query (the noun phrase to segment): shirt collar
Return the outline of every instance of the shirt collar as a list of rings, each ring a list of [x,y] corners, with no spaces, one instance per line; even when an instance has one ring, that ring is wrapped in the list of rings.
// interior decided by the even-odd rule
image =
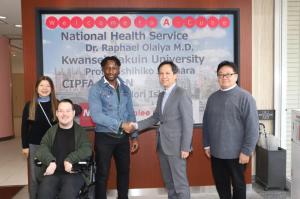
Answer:
[[[41,103],[45,102],[49,102],[50,100],[50,96],[46,96],[44,97],[43,95],[42,97],[38,97],[37,100],[39,102],[43,102]]]
[[[103,76],[104,80],[104,83],[109,85],[110,86],[115,89],[115,87],[109,83],[107,79],[106,80],[105,76]],[[119,79],[117,77],[117,82],[119,86],[120,84],[121,83]]]
[[[168,88],[164,90],[166,94],[172,93],[171,92],[176,85],[176,83],[173,84],[173,85]]]
[[[224,89],[220,88],[221,91],[228,91],[236,87],[238,85],[236,84],[231,87],[226,89]]]

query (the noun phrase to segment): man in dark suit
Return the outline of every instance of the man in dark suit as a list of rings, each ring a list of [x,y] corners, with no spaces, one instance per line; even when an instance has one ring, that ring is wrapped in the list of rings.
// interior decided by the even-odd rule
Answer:
[[[163,61],[158,67],[159,78],[160,84],[164,87],[165,91],[159,94],[156,108],[153,115],[150,117],[137,123],[133,123],[134,129],[142,130],[158,123],[160,124],[157,133],[157,149],[160,161],[160,165],[163,178],[165,185],[168,190],[168,199],[189,199],[190,197],[189,185],[186,173],[186,159],[189,155],[191,149],[193,129],[193,117],[192,102],[186,91],[182,88],[176,85],[176,83],[178,68],[173,62],[167,61]]]

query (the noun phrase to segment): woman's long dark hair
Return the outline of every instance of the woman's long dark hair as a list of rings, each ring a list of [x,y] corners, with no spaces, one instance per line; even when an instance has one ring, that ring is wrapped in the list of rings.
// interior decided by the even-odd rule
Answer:
[[[39,96],[38,91],[38,87],[41,82],[41,81],[45,80],[49,82],[51,88],[50,97],[51,105],[51,109],[53,117],[53,121],[57,120],[56,119],[56,117],[57,101],[55,93],[55,90],[53,82],[51,78],[47,76],[41,76],[37,81],[35,85],[34,93],[33,96],[32,100],[30,104],[29,111],[29,120],[35,120],[36,109],[37,105],[37,100]]]

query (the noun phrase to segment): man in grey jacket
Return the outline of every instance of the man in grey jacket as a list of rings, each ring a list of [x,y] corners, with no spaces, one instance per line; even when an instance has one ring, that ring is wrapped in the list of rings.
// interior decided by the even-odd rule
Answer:
[[[203,142],[205,153],[211,160],[212,171],[217,190],[220,198],[223,199],[246,199],[246,186],[244,178],[245,165],[249,162],[252,153],[258,140],[259,124],[255,100],[253,98],[248,92],[236,85],[238,77],[236,64],[228,61],[223,61],[218,66],[217,70],[218,82],[221,89],[213,93],[208,99],[204,114],[203,123]],[[233,188],[233,194],[231,194],[231,185]]]
[[[193,129],[193,117],[192,102],[186,91],[182,88],[176,85],[176,83],[178,68],[172,61],[163,61],[158,67],[158,69],[160,84],[164,87],[165,91],[159,94],[156,108],[152,116],[146,119],[134,124],[135,129],[142,130],[150,127],[158,123],[160,124],[157,133],[157,149],[160,161],[160,165],[163,178],[165,185],[168,190],[168,199],[189,199],[190,197],[189,185],[186,173],[186,158],[188,157],[191,150]]]

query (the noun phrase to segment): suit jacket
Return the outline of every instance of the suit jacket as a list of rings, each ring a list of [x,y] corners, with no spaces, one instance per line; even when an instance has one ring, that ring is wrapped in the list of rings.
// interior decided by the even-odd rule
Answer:
[[[160,122],[160,126],[158,130],[158,137],[161,147],[161,148],[166,155],[180,155],[180,151],[191,151],[192,147],[193,123],[193,117],[192,102],[186,91],[182,88],[176,85],[171,92],[165,104],[164,109],[162,114],[161,108],[164,92],[161,92],[158,97],[157,105],[153,115],[146,119],[138,122],[139,130],[145,129],[150,127]]]

